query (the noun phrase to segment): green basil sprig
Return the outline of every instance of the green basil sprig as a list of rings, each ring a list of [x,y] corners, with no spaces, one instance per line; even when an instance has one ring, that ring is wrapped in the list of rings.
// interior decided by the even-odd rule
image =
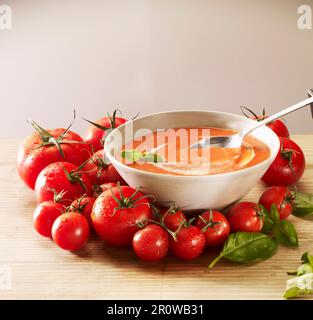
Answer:
[[[299,243],[297,233],[293,224],[285,220],[282,220],[275,224],[275,225],[272,232],[275,241],[281,245],[293,248],[299,247]]]
[[[285,291],[283,296],[287,299],[299,297],[305,295],[313,294],[313,256],[306,252],[301,257],[301,264],[297,271],[293,272],[288,272],[289,275],[297,275],[294,278],[287,280],[287,287]]]
[[[262,233],[269,234],[271,233],[275,224],[275,222],[279,221],[279,214],[276,207],[272,206],[270,212],[267,211],[265,207],[259,204],[260,208],[261,207],[263,214],[264,220],[263,222]]]
[[[226,241],[220,254],[217,258],[215,258],[208,268],[212,268],[221,258],[225,258],[233,261],[242,263],[268,259],[276,252],[278,246],[276,242],[271,238],[265,234],[261,233],[238,232],[230,234]]]
[[[306,295],[312,295],[313,293],[313,289],[302,289],[296,286],[292,287],[291,287],[285,291],[283,297],[286,299],[288,299],[300,297]],[[312,276],[310,275],[305,275],[301,277],[308,279],[306,278],[312,278]],[[306,279],[305,281],[307,281]]]
[[[142,153],[137,150],[125,150],[121,152],[121,155],[124,160],[125,159],[130,162],[136,162],[142,159]]]
[[[294,226],[289,222],[285,220],[280,220],[279,212],[276,205],[273,203],[270,209],[270,213],[266,213],[265,209],[264,221],[264,225],[262,231],[267,234],[271,234],[277,243],[281,245],[289,247],[294,248],[299,246],[299,242],[297,233]]]
[[[313,255],[311,255],[307,252],[306,252],[302,255],[301,260],[301,264],[298,269],[297,271],[292,272],[288,272],[289,275],[292,275],[301,276],[308,273],[313,273]]]
[[[135,149],[131,150],[125,150],[121,152],[121,156],[128,161],[133,163],[141,160],[148,162],[156,163],[163,162],[163,159],[159,154],[151,152],[141,152]]]
[[[297,192],[293,192],[293,200],[292,202],[293,206],[293,210],[292,214],[299,217],[308,217],[313,216],[313,195]]]

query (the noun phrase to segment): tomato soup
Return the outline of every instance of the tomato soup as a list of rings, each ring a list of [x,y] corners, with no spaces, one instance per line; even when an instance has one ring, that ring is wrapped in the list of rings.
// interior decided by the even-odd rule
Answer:
[[[125,164],[129,166],[140,170],[157,173],[179,175],[206,175],[222,173],[238,170],[253,166],[267,159],[270,155],[270,150],[267,145],[252,136],[247,136],[240,150],[225,148],[199,148],[191,149],[190,146],[194,143],[206,137],[213,136],[217,136],[234,135],[236,131],[218,128],[178,128],[176,129],[164,129],[144,135],[131,141],[123,146],[117,158]]]

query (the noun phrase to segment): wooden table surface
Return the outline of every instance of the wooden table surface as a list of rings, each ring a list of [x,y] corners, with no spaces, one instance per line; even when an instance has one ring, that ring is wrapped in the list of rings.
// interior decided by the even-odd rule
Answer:
[[[112,248],[94,236],[83,250],[73,253],[61,250],[50,240],[36,234],[32,225],[32,216],[35,206],[34,194],[23,185],[16,173],[15,162],[18,140],[1,140],[0,145],[0,266],[7,265],[11,271],[12,283],[11,289],[0,289],[0,299],[281,299],[288,278],[286,272],[297,268],[301,254],[306,251],[313,252],[313,221],[307,221],[292,217],[299,235],[300,245],[297,249],[280,248],[276,255],[267,261],[248,265],[243,265],[223,260],[208,272],[207,266],[217,252],[206,252],[197,260],[190,262],[178,261],[171,256],[164,261],[154,264],[139,261],[130,249]],[[313,193],[313,135],[298,135],[293,138],[304,150],[307,162],[305,174],[298,186],[300,191]],[[256,201],[264,188],[261,181],[244,199]]]

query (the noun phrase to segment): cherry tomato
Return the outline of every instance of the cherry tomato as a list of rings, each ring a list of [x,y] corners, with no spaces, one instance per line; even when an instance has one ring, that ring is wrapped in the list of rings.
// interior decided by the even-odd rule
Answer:
[[[65,162],[57,162],[49,165],[44,169],[42,170],[37,179],[35,187],[36,195],[37,202],[40,203],[46,201],[52,201],[54,197],[55,192],[59,193],[63,191],[64,193],[63,202],[65,205],[69,205],[76,199],[80,197],[84,194],[89,195],[91,194],[92,188],[88,176],[80,171],[78,167],[71,163]]]
[[[278,119],[266,125],[270,128],[276,133],[278,137],[284,137],[289,138],[289,133],[288,129],[286,125],[282,120]]]
[[[117,185],[118,184],[114,183],[108,182],[110,183],[106,183],[99,185],[101,186],[95,185],[93,187],[93,197],[96,198],[102,193],[105,191],[117,186]]]
[[[51,230],[52,230],[52,226],[54,222],[60,215],[66,211],[66,207],[62,204],[51,201],[46,201],[40,204],[39,204],[35,210],[33,217],[33,221],[34,225],[36,231],[43,236],[48,237],[52,237]]]
[[[282,120],[278,119],[277,119],[266,125],[270,128],[275,132],[278,137],[284,137],[289,138],[289,133],[288,129],[286,125]],[[242,106],[241,108],[244,115],[249,118],[259,121],[261,121],[268,117],[265,112],[265,109],[263,109],[263,113],[262,115],[258,115],[255,113],[250,109]],[[247,110],[250,114],[249,116],[246,112]]]
[[[169,242],[168,233],[161,227],[155,224],[151,224],[138,231],[134,234],[133,241],[132,239],[133,248],[136,254],[141,260],[150,261],[158,261],[163,259],[167,255],[169,247]]]
[[[102,148],[95,153],[90,159],[83,167],[83,171],[87,174],[92,185],[99,185],[111,182],[115,183],[119,182],[122,184],[125,182],[113,166],[105,161]]]
[[[36,180],[39,174],[45,167],[54,162],[64,161],[79,165],[86,161],[90,157],[91,151],[91,146],[83,142],[82,138],[77,134],[64,128],[60,128],[49,130],[45,130],[33,121],[32,124],[36,131],[31,135],[25,138],[19,147],[17,161],[17,170],[21,178],[29,188],[34,189]]]
[[[265,174],[262,179],[267,185],[272,186],[274,185],[279,186],[285,186],[292,185],[298,182],[302,176],[304,172],[305,166],[305,158],[302,150],[296,143],[289,139],[285,138],[280,138],[280,150],[275,159]]]
[[[70,206],[71,211],[76,212],[78,212],[83,215],[86,219],[88,223],[90,228],[92,227],[92,223],[91,216],[92,209],[95,201],[95,199],[89,196],[84,195],[81,197],[73,201]]]
[[[131,245],[133,236],[140,228],[148,224],[153,217],[153,215],[150,203],[147,197],[140,192],[128,186],[118,186],[104,192],[96,199],[91,216],[94,228],[100,237],[107,242],[113,245],[119,246],[126,245]]]
[[[264,214],[261,207],[258,204],[250,202],[239,202],[233,206],[227,214],[227,218],[232,232],[240,232],[238,231],[247,232],[260,232],[263,226],[264,220]]]
[[[53,224],[52,229],[52,237],[56,244],[63,249],[72,251],[77,250],[83,247],[87,241],[89,234],[89,230],[88,223],[84,216],[76,212],[67,212],[58,217]]]
[[[176,208],[172,207],[168,208],[162,208],[160,211],[161,217],[163,220],[167,228],[175,232],[180,226],[183,222],[186,222],[186,218],[183,212]]]
[[[103,143],[107,133],[111,131],[111,129],[115,128],[123,124],[128,120],[125,119],[120,117],[116,117],[117,110],[115,110],[112,116],[108,115],[104,117],[99,119],[94,123],[88,120],[87,121],[92,124],[87,130],[84,137],[84,141],[92,145],[93,152],[95,152],[101,149],[103,149]]]
[[[217,247],[223,245],[228,236],[230,232],[230,226],[228,221],[225,216],[221,213],[217,211],[208,210],[210,211],[205,211],[202,215],[197,218],[195,224],[198,228],[202,230],[206,240],[206,245],[209,247]]]
[[[266,189],[261,196],[259,200],[259,204],[263,205],[268,211],[269,213],[271,208],[272,204],[275,204],[278,210],[280,216],[280,220],[286,219],[292,213],[293,207],[292,205],[293,197],[289,190],[285,187],[279,186],[273,186]]]
[[[196,258],[203,252],[205,245],[205,237],[199,228],[190,224],[189,226],[181,228],[177,234],[177,238],[176,242],[171,236],[170,241],[170,247],[175,257],[184,260],[191,260]]]

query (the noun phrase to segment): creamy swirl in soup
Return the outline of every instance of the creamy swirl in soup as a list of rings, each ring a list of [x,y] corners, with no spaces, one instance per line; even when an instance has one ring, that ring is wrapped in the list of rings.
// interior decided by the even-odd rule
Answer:
[[[140,170],[157,173],[179,175],[208,175],[229,172],[253,166],[267,159],[270,155],[270,150],[268,146],[253,136],[247,136],[240,150],[225,148],[215,148],[213,147],[189,149],[191,145],[205,137],[212,136],[233,135],[236,131],[218,128],[178,128],[174,129],[159,130],[137,138],[124,145],[120,151],[118,159],[129,166]]]

